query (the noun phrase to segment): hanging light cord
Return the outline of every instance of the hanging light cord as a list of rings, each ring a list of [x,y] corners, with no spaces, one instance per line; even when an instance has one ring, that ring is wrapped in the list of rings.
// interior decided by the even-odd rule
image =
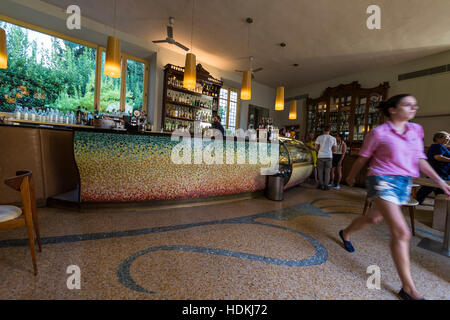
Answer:
[[[249,23],[248,30],[248,52],[249,58],[250,56],[251,56],[250,47],[250,25]],[[250,70],[252,73],[252,59],[250,58],[248,59],[250,59]]]
[[[192,11],[192,16],[191,33],[191,54],[192,52],[192,48],[193,38],[194,22],[194,12],[195,4],[195,0],[193,0]]]
[[[113,24],[113,28],[114,38],[116,35],[116,19],[117,9],[116,11],[117,4],[117,0],[114,0],[114,15]]]

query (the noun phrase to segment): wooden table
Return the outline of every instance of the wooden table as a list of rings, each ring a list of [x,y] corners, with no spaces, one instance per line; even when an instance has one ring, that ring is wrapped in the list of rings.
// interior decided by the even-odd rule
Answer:
[[[422,239],[417,246],[441,254],[445,256],[450,257],[450,201],[447,195],[443,194],[436,196],[435,201],[435,206],[434,210],[443,210],[446,216],[445,221],[444,239],[443,243],[426,238]],[[428,178],[413,178],[413,183],[419,184],[423,186],[435,187],[435,188],[439,187],[434,181]],[[446,181],[448,185],[450,185],[450,181]]]

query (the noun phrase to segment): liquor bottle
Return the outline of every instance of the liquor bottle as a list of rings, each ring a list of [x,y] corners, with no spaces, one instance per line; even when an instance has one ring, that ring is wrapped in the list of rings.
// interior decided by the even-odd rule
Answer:
[[[82,115],[80,114],[82,114],[81,110],[81,106],[79,106],[77,107],[76,118],[76,124],[81,124],[82,118],[81,120]]]

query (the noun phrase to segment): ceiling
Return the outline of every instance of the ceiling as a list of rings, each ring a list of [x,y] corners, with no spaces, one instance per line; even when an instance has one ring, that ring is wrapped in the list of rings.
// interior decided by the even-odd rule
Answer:
[[[82,15],[147,41],[165,39],[169,15],[174,17],[174,39],[192,49],[199,61],[230,72],[249,67],[248,55],[254,56],[254,69],[263,66],[264,70],[255,74],[257,82],[273,87],[283,85],[287,88],[294,88],[370,69],[378,68],[422,57],[450,49],[450,30],[448,20],[450,9],[450,1],[446,0],[376,0],[381,9],[381,30],[370,30],[365,26],[369,15],[365,12],[373,0],[197,0],[193,11],[193,0],[117,0],[116,17],[114,26],[114,0],[43,0],[62,8],[75,4],[80,7]],[[183,50],[168,44],[157,44],[183,54]],[[254,20],[252,24],[245,23],[248,16]],[[287,44],[284,48],[280,46],[281,41]],[[250,33],[250,47],[247,41]],[[194,11],[194,22],[191,16]]]

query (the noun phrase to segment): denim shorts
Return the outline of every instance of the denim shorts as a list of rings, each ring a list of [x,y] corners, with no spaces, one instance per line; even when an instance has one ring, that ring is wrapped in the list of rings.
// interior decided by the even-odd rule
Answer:
[[[380,197],[382,199],[393,203],[398,205],[402,205],[408,203],[410,199],[411,192],[412,178],[405,176],[387,175],[385,176],[367,176],[366,181],[368,195],[371,200],[375,199],[376,197]]]

